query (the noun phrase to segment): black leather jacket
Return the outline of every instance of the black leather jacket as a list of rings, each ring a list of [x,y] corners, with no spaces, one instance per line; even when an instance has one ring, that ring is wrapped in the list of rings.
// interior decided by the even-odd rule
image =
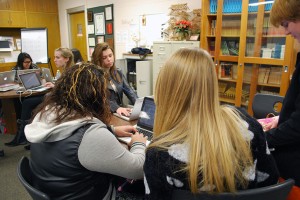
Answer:
[[[33,174],[33,182],[34,186],[49,195],[51,199],[60,200],[66,199],[70,200],[79,199],[86,199],[91,200],[102,199],[108,191],[109,186],[111,181],[112,175],[90,171],[81,165],[78,159],[78,149],[85,131],[91,126],[89,125],[84,125],[73,132],[73,134],[69,137],[59,141],[53,142],[31,143],[31,160],[30,164]]]
[[[121,83],[119,83],[111,78],[111,79],[116,87],[117,91],[117,93],[116,93],[111,85],[111,84],[108,83],[108,86],[110,97],[109,96],[110,102],[110,106],[111,112],[116,112],[116,111],[119,107],[123,107],[123,93],[126,95],[132,104],[133,105],[138,97],[136,93],[134,91],[129,85],[125,77],[121,71],[119,69],[115,72],[119,74],[122,80]]]

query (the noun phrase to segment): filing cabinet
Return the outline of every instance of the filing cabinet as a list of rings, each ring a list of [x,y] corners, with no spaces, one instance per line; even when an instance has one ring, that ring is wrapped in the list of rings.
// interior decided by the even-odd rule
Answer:
[[[192,47],[200,47],[200,42],[198,41],[157,41],[153,43],[153,95],[154,93],[154,92],[156,81],[157,78],[160,70],[167,59],[177,50],[181,48]]]

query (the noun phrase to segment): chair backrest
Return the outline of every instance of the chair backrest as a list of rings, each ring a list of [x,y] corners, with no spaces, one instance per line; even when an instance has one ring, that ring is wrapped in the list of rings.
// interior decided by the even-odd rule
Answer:
[[[17,174],[20,181],[25,188],[28,192],[32,198],[34,200],[50,200],[50,197],[46,194],[40,191],[32,186],[32,179],[31,170],[29,164],[29,160],[28,158],[23,156],[19,162],[17,168]]]
[[[275,95],[258,93],[254,96],[252,105],[253,117],[257,119],[266,118],[266,117],[269,113],[273,113],[275,115],[279,115],[279,113],[280,111],[275,110],[274,107],[278,103],[282,103],[284,98],[284,97],[277,95]]]
[[[239,191],[236,193],[226,193],[214,194],[202,193],[194,195],[189,191],[183,190],[174,190],[172,194],[172,200],[183,200],[181,199],[188,200],[242,200],[286,200],[287,197],[291,189],[294,184],[294,180],[293,179],[289,179],[285,181],[274,185],[273,185],[260,188],[244,190]]]

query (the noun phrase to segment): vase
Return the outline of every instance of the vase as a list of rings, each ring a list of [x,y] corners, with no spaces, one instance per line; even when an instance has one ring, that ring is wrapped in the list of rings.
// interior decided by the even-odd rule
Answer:
[[[181,41],[185,41],[187,38],[188,33],[184,32],[178,32],[177,35],[178,40]]]

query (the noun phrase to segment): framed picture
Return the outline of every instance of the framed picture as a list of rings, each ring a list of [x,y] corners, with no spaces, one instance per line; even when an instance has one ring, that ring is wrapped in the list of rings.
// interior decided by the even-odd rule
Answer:
[[[102,43],[104,42],[104,38],[106,37],[102,36],[97,36],[96,41],[97,44]]]
[[[88,11],[87,14],[88,23],[89,22],[93,22],[93,12],[92,11]]]
[[[199,34],[194,34],[190,36],[189,40],[192,41],[198,41],[200,36]]]
[[[104,35],[105,33],[105,24],[104,13],[102,12],[103,13],[98,13],[94,14],[95,30],[95,35]]]
[[[108,20],[112,20],[113,19],[112,14],[112,7],[110,6],[108,7],[106,7],[105,10],[105,19]]]
[[[106,23],[106,34],[113,34],[113,27],[112,23]]]

